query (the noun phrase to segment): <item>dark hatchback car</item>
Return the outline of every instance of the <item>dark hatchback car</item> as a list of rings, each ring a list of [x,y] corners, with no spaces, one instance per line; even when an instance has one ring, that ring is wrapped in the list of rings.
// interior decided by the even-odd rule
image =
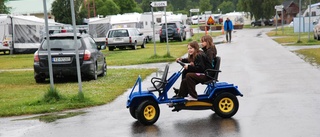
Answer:
[[[267,20],[263,20],[264,25],[267,26],[273,26],[274,22],[273,24],[274,21],[271,19]],[[260,20],[256,21],[252,21],[251,23],[251,26],[262,26],[262,21]]]
[[[49,35],[50,39],[49,44],[51,48],[51,56],[53,72],[53,76],[56,77],[77,76],[76,57],[76,52],[74,44],[74,33],[59,33],[57,34]],[[100,50],[106,48],[96,45],[95,41],[87,34],[83,34],[77,33],[76,47],[78,48],[81,74],[81,77],[87,80],[96,80],[98,76],[105,76],[107,71],[107,67],[106,60],[104,54]],[[49,78],[48,55],[48,50],[47,39],[45,38],[38,49],[34,54],[34,77],[36,82],[39,83],[44,82],[46,78]]]
[[[185,28],[187,27],[183,26],[182,22],[168,22],[167,25],[168,35],[168,39],[171,40],[176,40],[181,41],[186,40],[186,33]],[[160,42],[165,42],[166,40],[166,25],[164,24],[162,24],[159,34],[160,34]]]

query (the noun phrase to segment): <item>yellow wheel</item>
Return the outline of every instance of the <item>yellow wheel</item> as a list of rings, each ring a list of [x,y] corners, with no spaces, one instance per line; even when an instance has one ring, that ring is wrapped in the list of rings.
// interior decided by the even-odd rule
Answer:
[[[219,108],[222,112],[227,113],[228,113],[233,110],[234,105],[233,101],[229,98],[224,98],[220,100],[219,104]]]
[[[144,115],[145,119],[150,120],[152,120],[156,115],[156,111],[154,106],[150,105],[149,105],[145,107],[144,111]]]
[[[160,113],[160,110],[158,105],[155,101],[149,100],[145,100],[147,101],[143,101],[138,107],[136,111],[136,115],[135,115],[139,122],[145,125],[151,125],[157,121],[159,117]]]
[[[221,117],[225,118],[229,118],[236,114],[237,110],[238,112],[239,105],[238,100],[236,96],[228,92],[227,92],[219,94],[215,99],[214,98],[213,105],[215,113]]]

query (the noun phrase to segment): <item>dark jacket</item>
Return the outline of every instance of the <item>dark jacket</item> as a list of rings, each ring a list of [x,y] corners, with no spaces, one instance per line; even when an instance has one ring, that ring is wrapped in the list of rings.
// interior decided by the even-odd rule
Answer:
[[[217,51],[215,46],[212,47],[209,47],[208,49],[204,47],[203,49],[202,47],[202,49],[206,55],[208,59],[211,63],[212,65],[212,69],[214,65],[213,66],[214,62],[214,58],[216,57],[217,53]]]
[[[194,66],[189,65],[188,68],[188,72],[201,73],[205,73],[203,72],[207,69],[211,69],[212,67],[211,63],[208,58],[206,54],[204,52],[200,52],[196,57],[194,62]],[[182,62],[187,62],[187,59],[183,59]]]

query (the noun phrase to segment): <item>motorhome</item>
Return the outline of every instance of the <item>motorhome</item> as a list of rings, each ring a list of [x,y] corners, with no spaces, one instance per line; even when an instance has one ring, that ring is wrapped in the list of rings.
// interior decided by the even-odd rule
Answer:
[[[152,19],[152,15],[150,14],[131,13],[130,13],[127,13],[119,15],[121,14],[111,16],[110,18],[110,22],[111,28],[136,28],[146,36],[146,42],[148,42],[152,40],[153,32]]]
[[[303,17],[305,17],[309,16],[309,11],[311,11],[311,17],[316,16],[318,16],[319,18],[320,14],[320,1],[319,3],[311,4],[310,6],[310,10],[309,8],[309,4],[308,7],[305,11],[303,15]]]

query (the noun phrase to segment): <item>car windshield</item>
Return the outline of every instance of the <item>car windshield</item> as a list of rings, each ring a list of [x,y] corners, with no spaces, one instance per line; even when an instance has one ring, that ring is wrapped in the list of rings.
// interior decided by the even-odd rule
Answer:
[[[52,50],[73,50],[75,49],[74,44],[74,40],[72,39],[50,39],[50,46]],[[48,46],[46,41],[44,41],[41,47],[41,49],[46,50],[48,49]],[[78,46],[78,50],[80,48],[82,44],[81,43],[80,39],[77,39],[77,43],[75,44]]]
[[[111,30],[108,35],[108,38],[117,37],[129,37],[128,31],[125,29],[122,29],[118,30]]]
[[[174,23],[167,23],[167,27],[170,28],[177,28],[176,24]],[[165,29],[166,25],[164,23],[162,26],[162,29]]]

